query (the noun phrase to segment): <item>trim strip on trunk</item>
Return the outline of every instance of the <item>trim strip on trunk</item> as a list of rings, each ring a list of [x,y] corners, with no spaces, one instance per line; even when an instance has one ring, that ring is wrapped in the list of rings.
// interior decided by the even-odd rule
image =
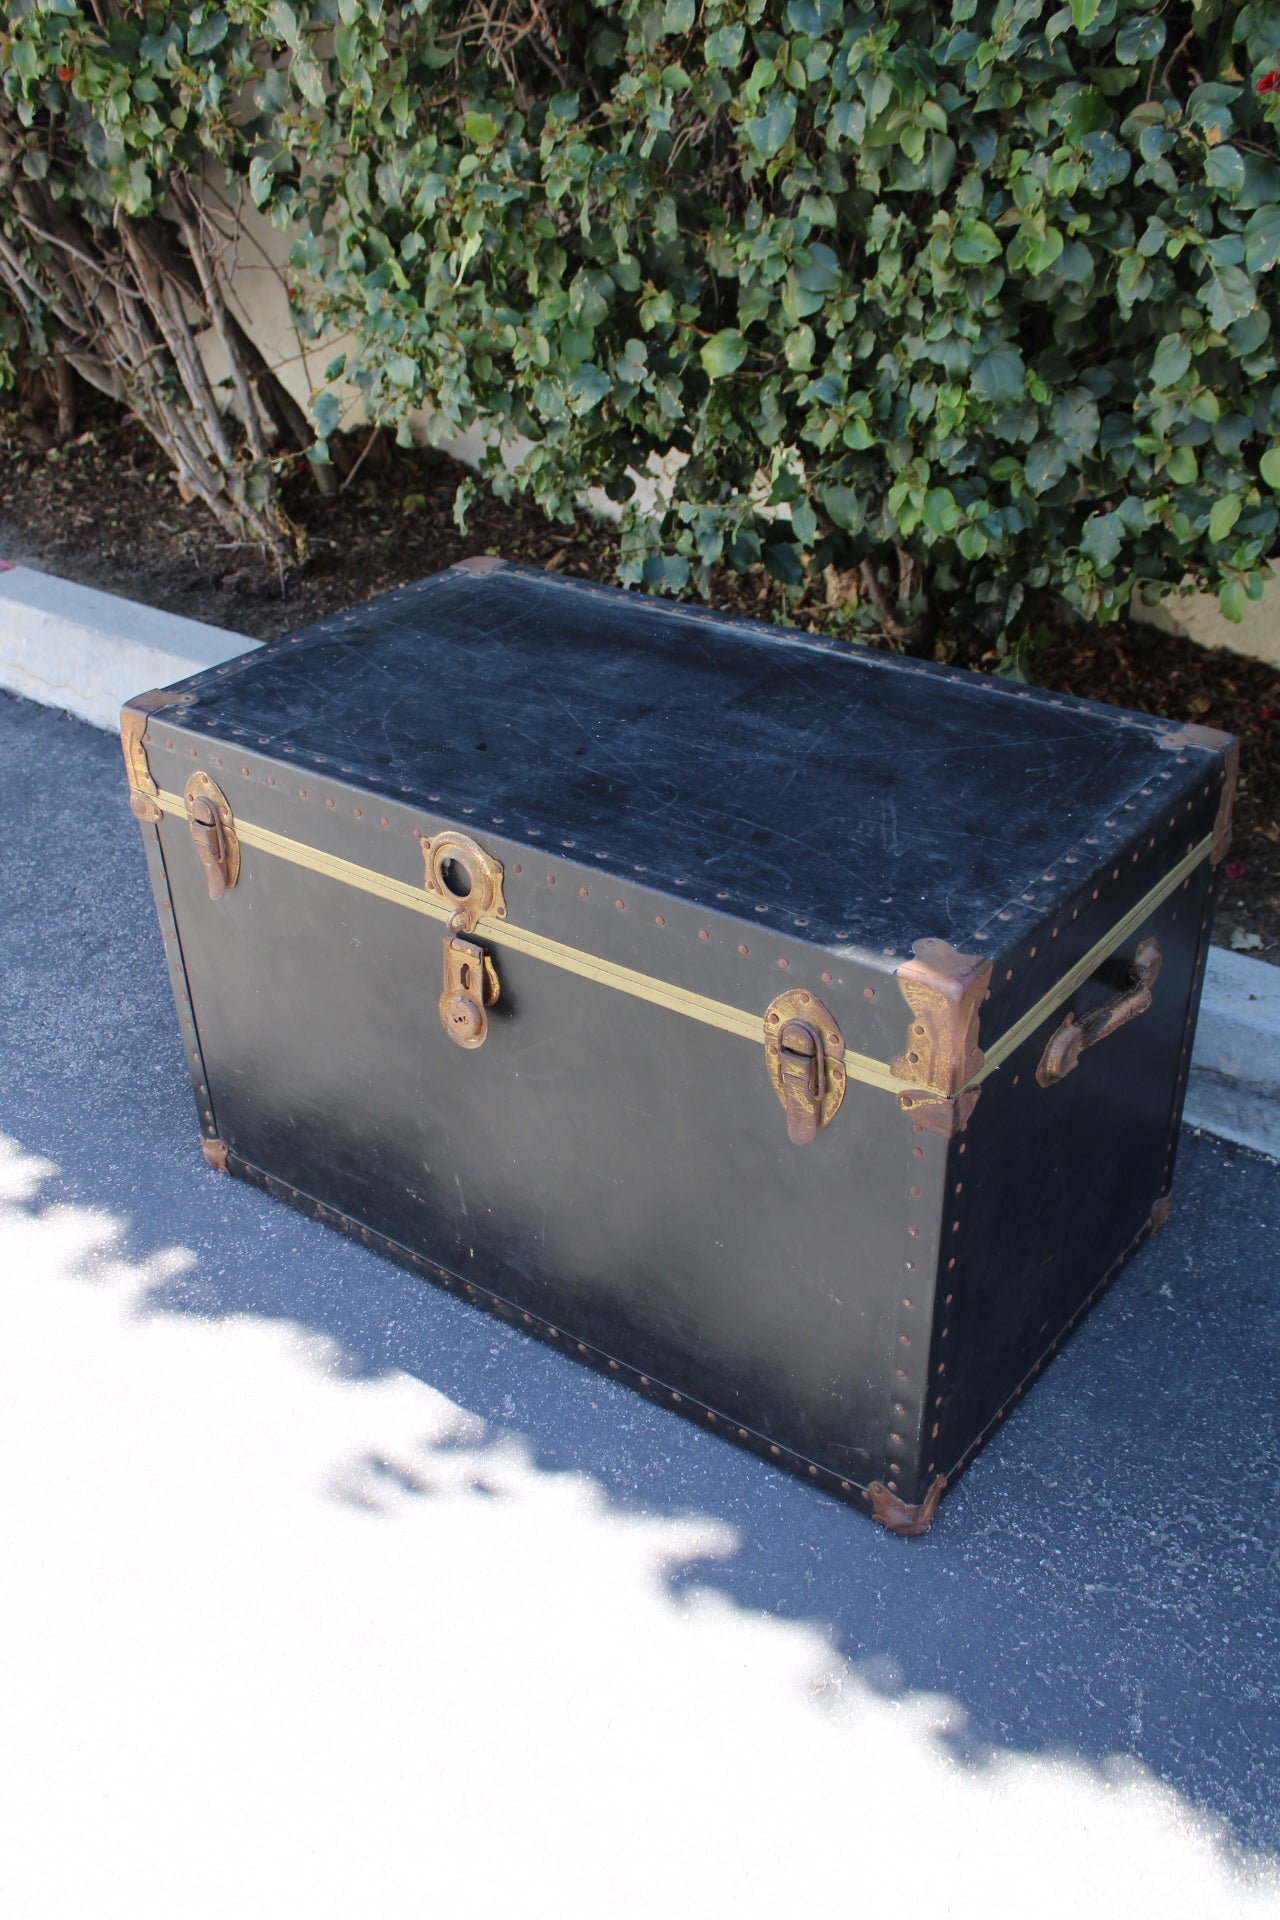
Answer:
[[[743,1010],[598,957],[491,915],[479,919],[475,931],[506,947],[595,982],[763,1045],[763,1014]],[[1211,833],[1192,849],[1033,1006],[985,1052],[983,1067],[966,1084],[964,1092],[981,1084],[1050,1015],[1066,1001],[1108,955],[1180,886],[1213,849],[1217,836]],[[418,886],[395,879],[246,821],[236,814],[236,833],[241,844],[445,923],[450,907]],[[843,1063],[848,1077],[892,1093],[920,1091],[893,1074],[889,1064],[846,1050]],[[165,813],[186,819],[183,797],[161,789],[157,802]]]

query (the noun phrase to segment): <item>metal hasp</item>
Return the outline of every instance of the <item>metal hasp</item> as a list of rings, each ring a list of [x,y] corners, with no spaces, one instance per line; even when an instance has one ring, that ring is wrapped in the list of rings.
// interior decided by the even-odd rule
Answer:
[[[846,1084],[843,1035],[829,1010],[810,992],[795,988],[775,998],[764,1016],[765,1058],[769,1076],[786,1115],[788,1135],[794,1145],[812,1143],[818,1130],[828,1125],[843,1101]]]
[[[205,772],[191,774],[184,790],[184,802],[193,843],[203,866],[210,900],[219,901],[237,883],[240,867],[239,843],[231,807],[225,796]]]
[[[1082,1053],[1149,1009],[1152,1003],[1152,989],[1161,969],[1161,955],[1158,943],[1153,937],[1141,941],[1136,951],[1130,982],[1124,992],[1080,1019],[1070,1012],[1050,1038],[1037,1070],[1036,1079],[1043,1088],[1057,1084],[1078,1065]]]
[[[500,986],[492,960],[479,945],[456,936],[445,939],[443,947],[444,985],[438,1003],[439,1016],[445,1032],[456,1045],[468,1050],[480,1047],[487,1037],[488,1021],[485,1009],[499,999]]]

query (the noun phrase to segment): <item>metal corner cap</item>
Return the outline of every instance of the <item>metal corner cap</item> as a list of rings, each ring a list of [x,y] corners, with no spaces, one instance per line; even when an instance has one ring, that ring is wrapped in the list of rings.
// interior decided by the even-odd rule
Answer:
[[[1217,754],[1222,761],[1223,781],[1218,811],[1213,830],[1215,844],[1210,857],[1211,866],[1216,868],[1224,858],[1230,844],[1233,813],[1239,778],[1240,746],[1236,737],[1224,731],[1197,724],[1189,724],[1174,732],[1160,736],[1160,744],[1166,749],[1196,748]]]
[[[454,563],[451,570],[460,571],[481,578],[486,577],[496,571],[507,568],[509,563],[498,555],[479,555],[468,557]]]
[[[154,711],[169,705],[189,703],[190,697],[176,694],[169,688],[162,687],[141,692],[126,700],[121,708],[120,729],[122,733],[132,730],[141,731],[141,727]]]
[[[961,953],[943,939],[922,938],[913,942],[913,957],[895,968],[896,982],[912,1016],[903,1053],[890,1064],[894,1077],[947,1099],[956,1096],[981,1067],[984,1059],[978,1043],[979,1013],[994,964],[990,957]]]
[[[993,964],[991,958],[984,955],[962,953],[941,938],[925,937],[912,941],[913,960],[902,962],[895,970],[898,977],[906,973],[917,980],[924,980],[951,999],[959,999],[981,978],[989,977]]]
[[[1238,742],[1234,736],[1222,730],[1194,723],[1189,723],[1177,730],[1157,736],[1159,746],[1172,751],[1193,748],[1215,752],[1227,757],[1234,750],[1238,754]]]

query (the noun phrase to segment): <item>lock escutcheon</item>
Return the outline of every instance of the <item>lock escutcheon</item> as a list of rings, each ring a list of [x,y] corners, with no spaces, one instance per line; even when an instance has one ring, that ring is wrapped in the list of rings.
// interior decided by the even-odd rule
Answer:
[[[448,923],[452,932],[465,935],[473,931],[479,919],[486,917],[506,918],[502,865],[467,834],[448,828],[422,843],[425,890],[449,908]]]

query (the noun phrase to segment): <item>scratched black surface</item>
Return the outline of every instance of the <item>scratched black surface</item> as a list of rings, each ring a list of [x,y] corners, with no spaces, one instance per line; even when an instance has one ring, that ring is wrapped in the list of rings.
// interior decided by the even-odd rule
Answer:
[[[478,577],[456,569],[368,603],[220,676],[206,676],[185,725],[211,735],[242,728],[246,741],[320,772],[346,768],[418,803],[504,819],[504,832],[567,836],[624,870],[643,860],[653,884],[685,883],[685,897],[714,905],[718,896],[809,921],[809,938],[906,950],[924,931],[963,946],[996,911],[1171,760],[1156,739],[1161,723],[1081,702],[1022,692],[978,677],[517,568]]]

